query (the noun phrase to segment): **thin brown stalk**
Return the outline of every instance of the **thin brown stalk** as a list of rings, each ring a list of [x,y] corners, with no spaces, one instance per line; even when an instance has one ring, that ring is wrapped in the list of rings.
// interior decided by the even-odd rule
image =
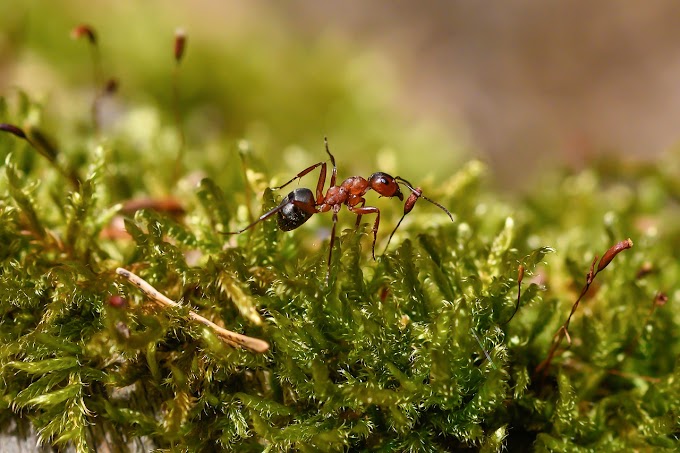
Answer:
[[[608,249],[598,263],[597,256],[592,261],[589,272],[586,276],[586,283],[577,299],[573,305],[570,313],[565,322],[557,331],[553,337],[553,341],[550,349],[545,359],[535,368],[535,375],[541,374],[545,375],[563,339],[566,338],[569,346],[572,342],[568,330],[571,320],[581,301],[589,289],[597,274],[603,270],[617,255],[623,251],[632,247],[633,243],[631,239],[627,239],[616,244]],[[596,262],[598,264],[596,269]]]

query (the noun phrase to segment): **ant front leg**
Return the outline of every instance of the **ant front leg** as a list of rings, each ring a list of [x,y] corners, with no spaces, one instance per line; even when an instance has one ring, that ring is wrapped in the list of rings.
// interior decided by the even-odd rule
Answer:
[[[408,188],[412,192],[405,204],[404,209],[404,215],[408,214],[413,208],[417,200],[421,197],[432,204],[436,206],[446,213],[452,222],[454,222],[453,217],[449,210],[439,203],[423,195],[421,187],[413,187],[411,183],[399,176],[393,179],[400,184],[402,184]]]
[[[407,199],[404,206],[404,213],[391,233],[386,244],[383,254],[386,253],[387,249],[392,238],[394,234],[399,227],[402,222],[407,214],[412,210],[419,197],[422,196],[422,192],[420,188],[416,188]]]
[[[366,214],[376,214],[376,219],[374,223],[372,231],[373,231],[372,254],[373,259],[375,260],[375,246],[377,238],[377,232],[379,227],[380,217],[380,210],[376,207],[369,206],[355,207],[348,206],[349,210],[359,216]]]

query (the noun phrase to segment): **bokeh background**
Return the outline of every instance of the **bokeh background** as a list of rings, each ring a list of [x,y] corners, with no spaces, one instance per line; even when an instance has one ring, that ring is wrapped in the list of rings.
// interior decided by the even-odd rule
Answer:
[[[619,155],[637,159],[653,158],[676,144],[680,135],[677,117],[680,111],[680,3],[666,0],[638,1],[587,1],[539,2],[528,0],[512,0],[492,3],[461,0],[392,1],[374,2],[347,1],[313,2],[297,0],[295,11],[288,14],[298,27],[322,34],[328,27],[350,32],[355,41],[379,48],[396,68],[400,83],[400,106],[406,111],[458,127],[473,150],[487,160],[507,184],[518,182],[518,175],[528,170],[532,172],[551,164],[586,165],[593,156]]]
[[[50,119],[87,113],[87,99],[91,90],[91,67],[87,45],[69,39],[68,33],[75,24],[89,23],[98,31],[103,71],[120,81],[119,105],[112,107],[111,124],[115,123],[116,113],[132,105],[161,106],[170,118],[171,41],[175,28],[181,25],[189,36],[187,55],[181,69],[181,96],[189,143],[196,153],[212,137],[223,133],[248,139],[260,150],[270,171],[288,172],[320,159],[322,136],[328,135],[343,170],[361,175],[377,169],[404,173],[413,179],[430,177],[441,181],[468,156],[476,156],[489,163],[497,183],[510,188],[525,188],[547,168],[587,165],[594,158],[623,159],[651,159],[677,143],[680,131],[680,4],[671,0],[542,2],[515,0],[492,3],[461,0],[389,1],[292,0],[287,2],[202,0],[167,2],[157,0],[141,2],[104,0],[17,1],[1,0],[0,13],[0,93],[6,94],[17,86],[44,100]]]

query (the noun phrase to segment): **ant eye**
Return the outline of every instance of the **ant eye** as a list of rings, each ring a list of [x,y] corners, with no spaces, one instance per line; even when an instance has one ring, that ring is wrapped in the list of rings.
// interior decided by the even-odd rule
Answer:
[[[393,182],[393,178],[385,173],[379,172],[375,173],[369,177],[369,181],[372,186],[390,186]]]

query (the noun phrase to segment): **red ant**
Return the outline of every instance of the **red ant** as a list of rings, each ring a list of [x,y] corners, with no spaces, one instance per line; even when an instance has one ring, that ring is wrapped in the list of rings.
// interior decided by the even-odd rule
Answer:
[[[406,180],[398,176],[393,177],[383,172],[375,172],[366,179],[360,176],[352,176],[344,180],[340,185],[336,185],[337,168],[334,157],[329,150],[328,140],[324,137],[325,149],[333,165],[329,187],[324,196],[323,192],[327,173],[326,161],[319,162],[305,169],[282,185],[271,189],[278,190],[303,177],[321,165],[320,175],[316,187],[316,200],[310,188],[298,188],[289,193],[277,206],[263,214],[257,220],[240,230],[223,234],[240,234],[277,213],[277,226],[283,231],[291,231],[301,226],[314,214],[333,211],[333,225],[331,230],[327,279],[329,274],[338,213],[343,205],[357,215],[355,227],[359,226],[363,214],[377,214],[373,227],[372,256],[375,261],[375,247],[380,219],[380,211],[377,207],[365,206],[364,196],[371,188],[381,196],[392,198],[397,197],[403,202],[403,195],[400,190],[399,183],[407,188],[412,192],[405,202],[403,215],[389,237],[385,249],[404,218],[413,208],[420,197],[442,209],[453,222],[452,214],[440,204],[424,196],[419,186],[415,188]]]

